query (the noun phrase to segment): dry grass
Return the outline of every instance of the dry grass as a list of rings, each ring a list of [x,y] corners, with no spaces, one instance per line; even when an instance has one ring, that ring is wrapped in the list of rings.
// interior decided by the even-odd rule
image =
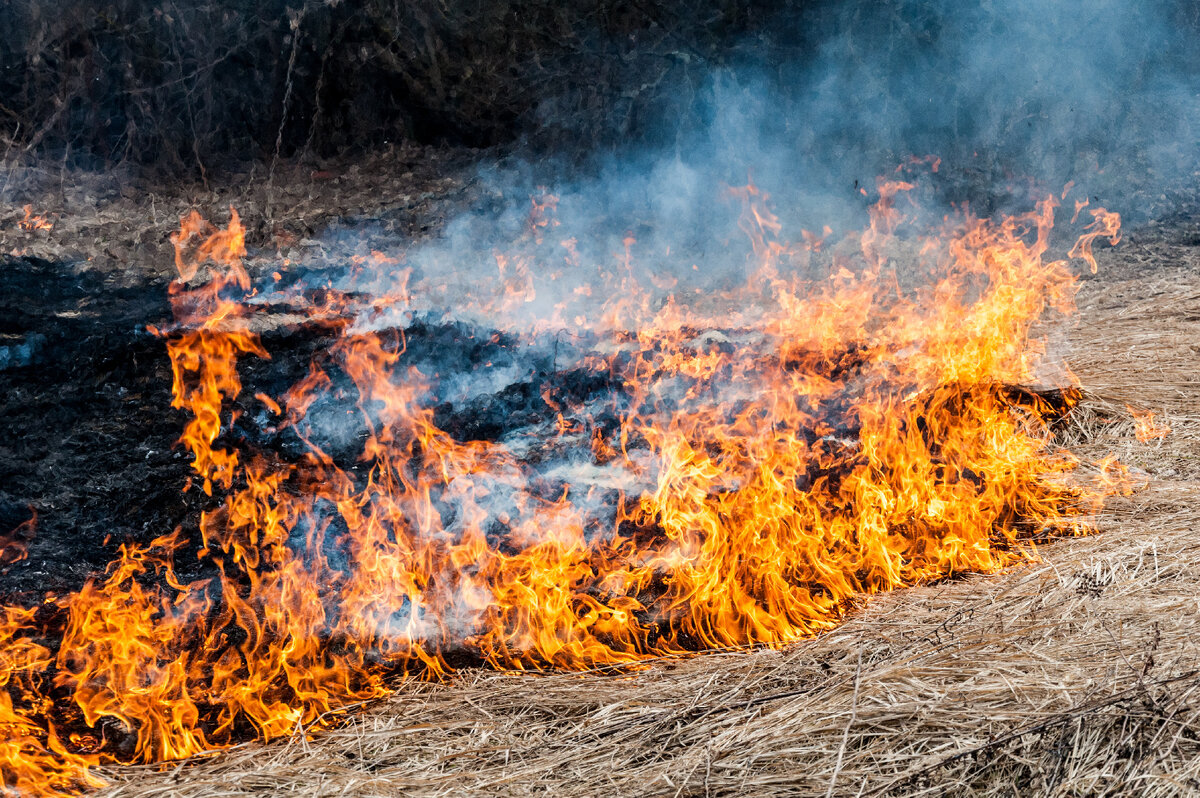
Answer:
[[[479,156],[471,151],[402,145],[351,160],[330,160],[317,165],[282,160],[273,167],[259,164],[246,172],[206,184],[142,180],[126,170],[103,173],[35,168],[0,168],[0,253],[78,263],[83,270],[98,270],[115,282],[141,282],[149,278],[167,279],[175,277],[170,235],[179,230],[181,217],[194,209],[221,225],[228,223],[230,206],[237,210],[247,231],[247,245],[294,261],[309,260],[320,254],[320,235],[336,224],[352,225],[367,219],[406,240],[420,240],[441,220],[460,211],[472,189],[470,171]],[[20,227],[26,205],[53,225],[50,229],[25,230]]]
[[[406,683],[390,700],[348,712],[335,730],[266,745],[256,744],[171,766],[111,769],[107,798],[273,794],[310,796],[481,795],[627,796],[808,795],[1179,795],[1200,793],[1200,470],[1200,379],[1194,369],[1200,332],[1200,261],[1193,249],[1147,238],[1108,255],[1104,278],[1083,284],[1080,299],[1082,321],[1055,338],[1090,392],[1071,442],[1086,457],[1114,451],[1146,481],[1142,491],[1112,503],[1099,522],[1101,534],[1045,547],[1040,562],[997,575],[976,576],[873,598],[833,632],[786,649],[712,653],[692,659],[660,662],[633,674],[526,674],[471,671],[446,684]],[[1126,404],[1156,410],[1173,431],[1165,440],[1139,443]]]

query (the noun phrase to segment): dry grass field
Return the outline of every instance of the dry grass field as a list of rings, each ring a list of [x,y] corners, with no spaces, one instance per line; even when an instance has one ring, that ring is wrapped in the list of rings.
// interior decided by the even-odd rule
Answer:
[[[1131,496],[1111,499],[1094,535],[1044,546],[1038,562],[993,575],[975,576],[871,598],[832,633],[780,650],[710,652],[690,659],[658,662],[636,672],[531,674],[469,671],[444,684],[406,683],[386,702],[348,709],[333,729],[267,745],[251,744],[171,766],[109,769],[107,798],[256,795],[353,796],[445,795],[664,796],[771,795],[1180,795],[1200,793],[1200,375],[1200,256],[1184,221],[1135,230],[1118,248],[1102,254],[1100,275],[1081,284],[1078,313],[1065,328],[1049,330],[1053,350],[1078,374],[1088,395],[1065,442],[1086,459],[1116,453],[1140,485]],[[72,238],[38,230],[3,243],[53,254],[51,241]],[[1141,441],[1132,409],[1154,411],[1157,436]],[[144,227],[110,235],[115,247],[135,248],[154,222]]]

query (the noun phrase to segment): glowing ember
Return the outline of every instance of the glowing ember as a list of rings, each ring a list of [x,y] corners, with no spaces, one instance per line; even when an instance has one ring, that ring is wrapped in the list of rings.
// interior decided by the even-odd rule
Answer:
[[[27,549],[30,541],[35,535],[37,524],[37,512],[31,507],[31,518],[18,526],[6,534],[0,534],[0,574],[8,566],[26,559],[28,555]]]
[[[1046,308],[1069,312],[1075,283],[1066,261],[1045,259],[1057,201],[1047,197],[1031,213],[994,222],[963,214],[929,235],[902,213],[911,183],[882,182],[869,229],[837,245],[830,230],[788,243],[762,192],[753,186],[734,191],[751,244],[750,278],[706,293],[676,291],[670,272],[637,266],[635,239],[583,281],[541,268],[548,258],[575,275],[586,271],[576,240],[554,241],[554,197],[536,197],[524,238],[458,306],[463,313],[527,329],[526,345],[537,346],[550,330],[571,330],[572,354],[553,349],[550,368],[611,387],[598,401],[548,382],[541,389],[546,412],[508,436],[456,436],[434,421],[438,375],[418,370],[399,331],[451,293],[379,253],[356,264],[364,279],[394,268],[386,292],[294,291],[274,297],[331,343],[315,356],[305,377],[281,394],[242,392],[239,359],[270,357],[254,327],[265,305],[243,267],[243,232],[236,213],[224,231],[191,214],[175,239],[180,279],[171,287],[177,325],[163,334],[174,372],[174,404],[191,415],[182,437],[203,490],[221,501],[199,520],[201,551],[221,575],[215,581],[181,582],[172,557],[186,542],[178,531],[146,546],[124,545],[104,576],[42,608],[3,610],[0,769],[4,786],[34,795],[96,784],[87,766],[100,761],[158,761],[230,744],[249,735],[277,738],[347,702],[383,695],[395,673],[441,676],[457,662],[484,662],[503,669],[588,668],[719,647],[784,644],[835,626],[857,597],[970,571],[990,572],[1029,557],[1033,542],[1082,532],[1114,480],[1092,485],[1070,475],[1078,461],[1053,443],[1052,428],[1080,398],[1074,386],[1029,390],[1043,345],[1029,333]],[[266,430],[301,442],[289,456],[230,432],[252,405]],[[1117,215],[1090,208],[1092,223],[1071,252],[1094,268],[1093,241],[1117,238]],[[349,454],[330,447],[322,418],[332,401],[352,423]],[[211,279],[194,286],[205,264]]]

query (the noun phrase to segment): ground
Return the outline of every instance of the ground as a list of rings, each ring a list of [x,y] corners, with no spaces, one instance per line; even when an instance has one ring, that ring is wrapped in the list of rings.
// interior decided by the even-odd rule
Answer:
[[[100,272],[108,282],[143,282],[149,277],[174,277],[170,234],[179,230],[180,216],[195,208],[224,225],[233,206],[243,215],[248,245],[295,258],[317,246],[313,235],[369,218],[408,240],[419,240],[471,197],[471,168],[479,159],[472,151],[401,144],[367,156],[301,164],[289,161],[257,164],[243,173],[226,174],[209,182],[164,181],[118,169],[108,173],[84,173],[47,169],[5,168],[0,184],[0,252],[80,263],[82,270]],[[20,229],[26,206],[54,226],[49,229]]]
[[[1077,320],[1050,336],[1088,393],[1068,442],[1084,457],[1116,453],[1140,483],[1133,495],[1110,501],[1094,535],[1045,546],[1034,564],[871,598],[834,631],[784,649],[710,653],[690,659],[659,662],[635,673],[532,674],[468,671],[445,684],[406,683],[387,701],[349,710],[333,729],[267,745],[253,744],[168,767],[113,768],[106,796],[389,795],[715,796],[720,795],[1182,795],[1200,793],[1200,534],[1200,379],[1195,368],[1200,338],[1200,249],[1195,216],[1159,214],[1101,257],[1100,274],[1081,283]],[[136,261],[161,280],[170,262],[162,245],[187,197],[156,201],[150,225],[128,209],[147,209],[146,199],[116,194],[111,221],[62,213],[53,230],[8,235],[3,251],[69,246],[86,257]],[[271,199],[261,193],[209,192],[208,205],[248,199],[260,244],[298,247],[320,225],[321,208],[305,211],[306,194]],[[413,151],[405,201],[393,205],[394,218],[420,232],[421,203],[455,202],[455,192],[470,191],[464,171],[445,179]],[[1152,410],[1172,431],[1164,438],[1140,442],[1126,405]],[[346,193],[345,207],[373,214],[370,186]],[[91,242],[102,235],[116,242],[108,254]],[[307,186],[338,179],[310,173]],[[277,185],[303,186],[290,171]]]

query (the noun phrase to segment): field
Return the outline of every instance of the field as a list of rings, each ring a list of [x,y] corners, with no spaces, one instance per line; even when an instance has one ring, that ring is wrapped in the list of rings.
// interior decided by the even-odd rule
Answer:
[[[1036,564],[886,594],[863,602],[837,630],[784,648],[711,652],[621,672],[538,674],[468,670],[441,684],[409,681],[391,699],[347,709],[330,730],[267,744],[251,744],[168,766],[105,769],[106,796],[317,795],[942,795],[1186,795],[1200,791],[1200,683],[1197,597],[1200,502],[1200,379],[1195,372],[1200,338],[1200,248],[1192,216],[1164,214],[1131,229],[1118,247],[1101,253],[1099,274],[1081,283],[1076,317],[1047,331],[1052,351],[1077,374],[1087,395],[1063,438],[1072,450],[1092,459],[1114,454],[1131,469],[1136,487],[1130,496],[1111,498],[1093,535],[1041,547]],[[65,252],[139,265],[143,275],[163,274],[162,241],[182,200],[161,198],[150,215],[146,197],[115,198],[89,215],[63,207],[52,230],[8,232],[2,247],[53,257]],[[335,177],[309,176],[310,193],[293,174],[289,197],[243,194],[262,246],[303,247],[304,223],[315,229],[355,200],[353,190],[337,193],[320,184]],[[364,215],[389,219],[412,236],[471,191],[469,179],[401,170],[393,179],[409,186],[394,206],[351,208]],[[260,208],[273,201],[279,226]]]

